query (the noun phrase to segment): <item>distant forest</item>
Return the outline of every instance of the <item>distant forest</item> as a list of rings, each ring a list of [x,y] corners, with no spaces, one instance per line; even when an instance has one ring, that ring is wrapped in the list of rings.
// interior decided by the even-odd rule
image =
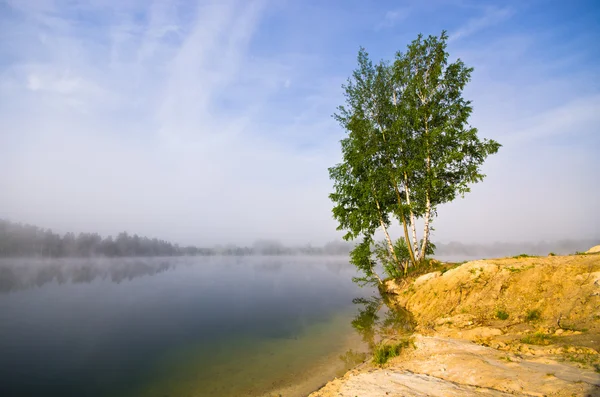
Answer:
[[[242,247],[231,245],[209,247],[181,246],[160,239],[143,237],[122,232],[115,237],[109,236],[104,238],[96,233],[67,233],[62,236],[47,229],[25,224],[15,223],[0,219],[0,257],[148,257],[171,256],[200,256],[223,255],[233,256],[256,255],[347,255],[354,246],[349,242],[331,242],[321,246],[288,247],[276,241],[266,240],[256,242],[250,247]],[[578,251],[584,251],[600,243],[600,239],[590,239],[588,240],[566,240],[550,242],[537,242],[477,244],[466,244],[458,242],[442,243],[436,242],[435,256],[463,258],[489,258],[518,255],[524,253],[532,255],[546,255],[551,252],[558,254],[572,254]]]
[[[309,245],[300,247],[287,247],[276,241],[258,241],[251,247],[241,247],[230,245],[205,248],[194,246],[180,246],[167,241],[154,238],[141,237],[136,234],[131,235],[126,232],[119,233],[115,238],[109,236],[104,238],[96,233],[67,233],[62,236],[50,230],[31,225],[12,222],[0,219],[0,257],[92,257],[96,256],[119,257],[189,256],[230,255],[236,256],[251,255],[334,255],[347,254],[352,248],[351,244],[343,242],[333,242],[320,247],[314,247]]]

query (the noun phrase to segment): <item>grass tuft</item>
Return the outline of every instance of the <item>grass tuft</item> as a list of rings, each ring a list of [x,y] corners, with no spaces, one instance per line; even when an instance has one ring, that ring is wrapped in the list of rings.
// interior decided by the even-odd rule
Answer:
[[[536,321],[540,319],[541,319],[541,311],[538,309],[531,309],[527,311],[525,319],[529,322]]]
[[[537,332],[535,333],[521,338],[521,342],[526,344],[535,345],[547,345],[551,343],[552,339],[553,338],[549,335],[545,334],[541,332]]]
[[[375,347],[373,354],[373,362],[378,365],[383,365],[390,359],[399,355],[403,349],[411,345],[413,340],[408,339],[395,343],[389,344],[381,343]]]

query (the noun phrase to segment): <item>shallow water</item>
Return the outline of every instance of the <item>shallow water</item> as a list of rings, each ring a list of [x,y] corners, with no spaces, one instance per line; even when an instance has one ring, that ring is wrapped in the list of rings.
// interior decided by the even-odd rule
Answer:
[[[0,260],[0,396],[253,396],[284,389],[289,395],[302,395],[353,365],[353,352],[366,350],[366,338],[352,328],[362,304],[353,304],[353,298],[367,298],[374,292],[351,283],[355,272],[345,257],[214,257],[96,260]]]

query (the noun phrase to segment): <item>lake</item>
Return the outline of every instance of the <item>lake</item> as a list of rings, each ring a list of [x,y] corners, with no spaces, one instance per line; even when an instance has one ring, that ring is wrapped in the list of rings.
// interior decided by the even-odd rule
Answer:
[[[24,259],[0,260],[0,396],[216,396],[305,395],[356,364],[368,349],[367,335],[353,331],[368,305],[372,302],[373,289],[359,287],[350,280],[357,274],[346,257],[179,257],[173,258],[83,259],[39,260]]]

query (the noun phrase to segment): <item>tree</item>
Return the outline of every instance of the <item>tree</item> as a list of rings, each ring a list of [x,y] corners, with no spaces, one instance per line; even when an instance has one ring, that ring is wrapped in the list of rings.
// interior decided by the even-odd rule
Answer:
[[[376,248],[377,256],[389,276],[397,276],[399,270],[406,274],[409,266],[419,266],[431,251],[430,240],[431,222],[437,211],[438,206],[468,192],[470,184],[484,180],[480,168],[488,155],[498,152],[500,145],[492,140],[480,140],[475,129],[469,125],[468,120],[472,112],[471,102],[463,99],[462,92],[474,69],[466,67],[460,59],[449,64],[446,49],[447,34],[443,32],[439,37],[430,36],[424,40],[422,34],[408,46],[406,53],[398,52],[392,64],[383,61],[376,65],[371,62],[365,50],[361,48],[358,55],[358,66],[344,88],[346,102],[334,116],[347,133],[341,144],[343,161],[328,170],[334,183],[334,192],[329,196],[334,203],[333,216],[339,223],[338,229],[348,231],[344,237],[348,241],[362,236],[362,241],[351,255],[351,261],[364,272],[367,280],[381,283],[381,278],[375,273],[371,250],[375,232],[380,227],[386,240]],[[388,231],[394,217],[402,227],[404,237],[393,243]],[[416,220],[421,218],[425,227],[419,242],[416,230]]]

